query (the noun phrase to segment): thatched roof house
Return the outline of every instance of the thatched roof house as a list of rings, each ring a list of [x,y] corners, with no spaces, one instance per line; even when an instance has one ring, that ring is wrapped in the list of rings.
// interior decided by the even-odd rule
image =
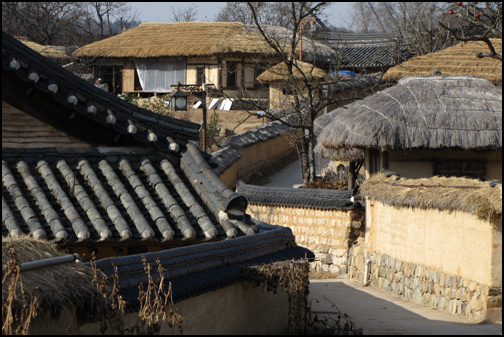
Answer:
[[[478,58],[475,54],[489,51],[487,44],[481,41],[469,41],[460,43],[456,45],[437,52],[415,57],[396,66],[390,69],[384,74],[383,79],[390,81],[395,81],[408,76],[428,75],[434,71],[439,71],[446,75],[468,75],[480,77],[490,81],[496,84],[502,83],[502,61],[488,57]],[[502,54],[502,39],[489,39],[498,53]]]
[[[415,177],[430,176],[438,174],[457,175],[467,175],[490,179],[501,179],[502,153],[502,89],[483,79],[474,77],[434,75],[423,77],[408,77],[400,80],[398,84],[366,98],[330,112],[328,116],[319,117],[324,121],[315,123],[321,125],[326,124],[318,137],[318,150],[338,151],[338,156],[350,159],[366,158],[366,167],[367,173],[377,172],[382,168],[390,168],[404,176]]]
[[[94,86],[27,47],[4,32],[2,38],[2,204],[2,242],[27,235],[36,239],[55,243],[61,248],[89,259],[94,254],[105,274],[112,277],[114,270],[111,265],[119,266],[121,295],[128,300],[129,310],[138,310],[139,284],[145,284],[150,279],[145,273],[142,256],[155,268],[157,259],[163,262],[166,289],[173,283],[173,298],[181,301],[220,289],[226,295],[227,286],[236,285],[243,281],[242,266],[301,258],[310,252],[296,245],[291,229],[257,222],[246,213],[247,199],[230,190],[211,169],[207,154],[203,153],[192,143],[198,140],[199,124],[159,115],[151,111],[139,108]],[[39,317],[40,326],[52,329],[35,333],[65,332],[68,321],[47,323],[44,311]],[[227,304],[221,306],[233,313],[233,305],[247,307],[244,298],[253,298],[256,305],[257,295],[229,295]],[[190,326],[192,333],[212,332],[221,333],[215,326],[226,326],[230,313],[222,315],[226,322]],[[186,311],[191,316],[195,305],[201,310],[214,311],[215,301],[205,298]],[[288,313],[284,310],[273,321],[275,332],[287,321]],[[73,313],[72,329],[81,324],[81,313],[75,305]],[[254,320],[254,313],[238,311],[234,319]],[[261,310],[268,310],[266,302],[260,302]],[[66,283],[56,280],[57,286],[66,287]]]
[[[79,58],[93,58],[100,61],[96,64],[98,74],[107,73],[106,68],[113,67],[112,72],[123,71],[122,79],[104,78],[109,82],[114,81],[121,88],[118,93],[145,92],[155,93],[170,92],[177,82],[200,85],[204,82],[213,84],[213,89],[222,91],[230,97],[267,99],[267,91],[261,90],[256,77],[263,71],[279,61],[279,56],[268,44],[260,33],[253,27],[234,22],[182,22],[180,23],[144,23],[139,26],[112,37],[82,47],[73,54]],[[307,50],[307,59],[323,64],[335,62],[336,58],[334,51],[319,43],[316,49]],[[281,27],[266,26],[267,32],[273,34],[281,33],[283,39],[286,34],[285,29]]]
[[[262,83],[269,83],[269,110],[282,110],[288,108],[294,99],[294,95],[302,96],[307,91],[306,84],[318,85],[319,81],[323,79],[327,74],[325,71],[311,64],[301,61],[296,61],[292,67],[292,76],[288,73],[287,65],[283,62],[277,64],[268,69],[258,76],[257,80]]]

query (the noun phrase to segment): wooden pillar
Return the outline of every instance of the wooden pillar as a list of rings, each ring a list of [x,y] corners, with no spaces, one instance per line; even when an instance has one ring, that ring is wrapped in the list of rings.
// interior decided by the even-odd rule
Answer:
[[[241,98],[244,98],[245,94],[244,95],[245,85],[245,59],[246,58],[242,57],[241,68],[241,75],[240,86],[240,90]]]

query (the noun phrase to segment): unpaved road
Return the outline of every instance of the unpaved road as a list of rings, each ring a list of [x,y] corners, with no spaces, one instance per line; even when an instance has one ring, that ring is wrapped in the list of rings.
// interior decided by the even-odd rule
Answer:
[[[364,287],[353,280],[345,279],[310,280],[310,301],[313,312],[320,316],[333,315],[338,311],[333,302],[342,313],[346,313],[355,324],[357,328],[362,328],[364,334],[388,335],[415,335],[502,335],[502,322],[475,324],[458,316],[450,315],[449,313],[427,308],[413,302],[409,302],[399,297],[368,286]]]

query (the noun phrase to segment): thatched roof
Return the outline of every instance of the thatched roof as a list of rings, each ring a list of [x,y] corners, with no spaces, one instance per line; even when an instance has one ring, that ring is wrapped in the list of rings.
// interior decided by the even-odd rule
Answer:
[[[319,144],[325,148],[335,150],[363,149],[390,150],[457,149],[483,151],[502,150],[502,89],[483,79],[472,77],[435,75],[423,77],[410,77],[400,80],[398,84],[366,98],[331,112],[333,120],[322,131],[318,137]]]
[[[75,56],[82,57],[157,57],[202,56],[244,54],[248,54],[268,56],[274,55],[273,49],[265,42],[262,36],[247,29],[244,24],[233,22],[183,22],[179,23],[143,23],[137,27],[117,35],[85,46],[74,52]]]
[[[491,187],[489,183],[478,180],[458,177],[436,177],[417,179],[398,178],[394,175],[387,177],[382,173],[378,173],[365,180],[360,186],[360,191],[362,195],[371,199],[380,201],[388,205],[426,209],[436,209],[450,211],[462,211],[470,213],[481,219],[490,221],[497,217],[502,217],[502,184]]]
[[[484,42],[478,41],[470,41],[458,44],[440,51],[421,56],[417,56],[390,69],[384,74],[383,79],[391,81],[396,81],[407,76],[426,75],[437,70],[447,75],[466,75],[477,76],[498,84],[502,82],[502,61],[488,57],[480,58],[475,56],[476,53],[485,52],[489,52],[488,46]],[[496,51],[502,55],[502,39],[490,39]]]
[[[294,79],[299,80],[303,80],[306,75],[307,80],[310,81],[315,78],[320,79],[324,78],[326,75],[325,71],[311,64],[301,61],[296,61],[296,63],[292,69]],[[257,81],[264,82],[285,81],[289,79],[289,76],[287,66],[284,62],[281,62],[268,69],[261,74],[257,77]]]
[[[94,276],[91,268],[72,262],[21,271],[22,287],[26,293],[36,297],[38,302],[38,312],[49,311],[56,315],[67,304],[73,305],[80,310],[84,310],[90,315],[104,308],[103,304],[99,306],[100,296],[96,290],[96,286],[92,282]],[[37,239],[28,236],[13,238],[2,238],[2,265],[5,266],[12,257],[10,247],[14,248],[15,257],[19,263],[32,262],[66,255],[56,249],[56,245],[46,240]],[[8,297],[8,289],[7,284],[3,284],[2,295],[3,304]],[[17,288],[18,301],[13,302],[15,306],[22,305],[19,295],[21,291],[18,283]],[[16,310],[20,308],[12,308]]]
[[[32,49],[44,56],[52,59],[55,60],[69,59],[71,57],[62,51],[53,47],[49,46],[40,45],[40,44],[30,41],[29,41],[22,37],[18,37],[19,42],[20,41],[27,46]]]

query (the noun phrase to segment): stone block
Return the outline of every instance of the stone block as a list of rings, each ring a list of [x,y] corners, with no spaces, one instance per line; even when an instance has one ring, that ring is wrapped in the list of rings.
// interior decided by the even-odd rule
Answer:
[[[403,272],[399,271],[395,273],[394,278],[394,282],[401,282],[402,284],[403,280],[403,276],[404,276]]]
[[[462,297],[462,288],[457,288],[459,289],[456,289],[455,295],[455,299],[460,300]]]
[[[486,297],[484,308],[486,306],[487,309],[496,308],[502,308],[502,294],[498,296],[492,296]]]
[[[422,276],[422,271],[423,267],[419,265],[417,267],[416,265],[415,276],[419,278]]]
[[[418,303],[422,303],[422,295],[421,291],[417,288],[411,292],[411,300],[414,302]]]
[[[326,255],[324,261],[325,264],[332,264],[333,262],[333,255],[329,253],[329,254]]]
[[[450,310],[449,309],[449,304],[450,300],[449,300],[448,296],[444,296],[440,298],[440,305],[438,306],[441,310],[446,311]]]

